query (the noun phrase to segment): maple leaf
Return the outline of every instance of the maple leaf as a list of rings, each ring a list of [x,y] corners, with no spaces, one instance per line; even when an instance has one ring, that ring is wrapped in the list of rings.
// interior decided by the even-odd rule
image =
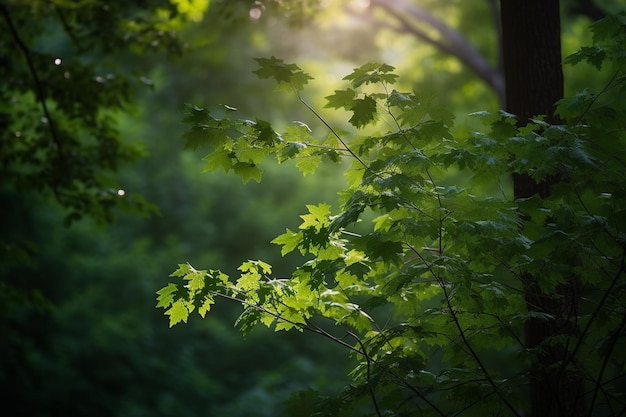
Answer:
[[[295,64],[287,64],[282,59],[278,59],[273,56],[269,58],[254,58],[261,67],[253,72],[261,79],[272,78],[280,84],[282,83],[292,85],[297,90],[301,90],[303,87],[312,77],[303,71]]]
[[[360,128],[368,124],[375,119],[376,111],[376,101],[370,97],[366,95],[363,99],[358,99],[354,100],[354,103],[350,109],[353,113],[353,116],[348,120],[352,125],[358,128]]]
[[[356,97],[356,92],[352,89],[348,89],[344,90],[335,90],[334,94],[324,98],[329,102],[323,107],[328,108],[343,108],[349,111],[354,102],[354,98]]]
[[[173,327],[173,326],[181,321],[186,323],[189,315],[189,311],[186,306],[183,300],[179,299],[173,303],[171,308],[166,311],[165,314],[170,316],[169,327]]]

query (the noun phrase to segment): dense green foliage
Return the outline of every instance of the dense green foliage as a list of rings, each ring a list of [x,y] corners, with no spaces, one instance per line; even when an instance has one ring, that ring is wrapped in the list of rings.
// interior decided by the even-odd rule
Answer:
[[[177,260],[196,265],[223,265],[223,272],[233,277],[243,255],[271,263],[273,276],[287,277],[309,256],[296,250],[283,258],[275,246],[265,244],[287,228],[298,233],[300,207],[325,201],[336,214],[336,190],[342,186],[345,164],[322,164],[324,159],[343,160],[340,141],[332,138],[319,141],[338,148],[336,153],[314,152],[312,136],[323,137],[324,123],[314,119],[294,94],[271,94],[272,83],[259,83],[251,71],[252,57],[276,55],[298,63],[314,76],[301,94],[313,108],[322,108],[325,94],[345,87],[336,75],[364,62],[385,60],[401,75],[393,86],[400,91],[417,90],[423,104],[431,93],[458,116],[451,135],[466,138],[465,114],[477,108],[494,109],[496,96],[480,78],[447,52],[412,36],[378,4],[418,3],[447,26],[458,30],[494,67],[498,67],[496,21],[490,11],[496,0],[473,2],[426,0],[371,1],[368,12],[361,1],[205,0],[75,1],[61,0],[1,0],[0,5],[0,70],[4,81],[0,88],[0,200],[0,380],[4,414],[14,416],[88,415],[93,416],[162,416],[181,415],[276,416],[289,393],[307,387],[286,410],[293,415],[306,415],[318,396],[338,392],[351,381],[348,371],[362,356],[346,360],[342,343],[327,343],[315,333],[283,332],[277,337],[262,326],[243,338],[231,324],[241,311],[237,302],[214,306],[208,319],[169,329],[160,311],[154,309],[154,290],[167,284],[167,272]],[[182,150],[182,103],[236,103],[241,129],[249,129],[256,118],[271,121],[257,130],[289,130],[299,143],[284,149],[285,165],[262,161],[262,184],[250,181],[243,187],[238,177],[219,172],[197,176],[203,165],[192,150]],[[570,68],[569,91],[584,87],[596,92],[603,79],[592,65]],[[565,51],[574,51],[586,36],[586,20],[565,15]],[[332,109],[319,111],[342,137],[349,138],[351,111]],[[240,163],[254,150],[240,146],[226,166],[259,179],[260,171]],[[187,137],[189,147],[203,146],[201,131]],[[445,182],[457,181],[465,173],[452,168]],[[263,60],[266,75],[274,75],[272,60]],[[565,10],[588,1],[563,0]],[[366,234],[368,220],[349,230]],[[294,124],[290,120],[305,120],[312,131]],[[368,395],[362,404],[366,413],[373,409]],[[597,0],[607,10],[619,2]],[[372,313],[378,321],[389,307]],[[136,217],[135,212],[154,214],[149,217]],[[362,124],[368,116],[355,117]]]
[[[198,162],[182,148],[180,115],[183,102],[234,94],[237,88],[247,88],[248,62],[223,59],[229,50],[250,46],[252,33],[262,27],[242,24],[248,21],[244,2],[217,3],[202,24],[196,24],[192,9],[178,10],[182,4],[202,6],[203,1],[71,2],[1,1],[33,63],[53,122],[73,153],[61,163],[50,144],[51,130],[39,122],[43,112],[28,61],[8,26],[5,14],[0,16],[3,103],[0,151],[0,205],[0,380],[4,414],[17,416],[86,415],[95,416],[244,415],[273,415],[278,404],[292,390],[311,385],[321,388],[334,386],[340,368],[316,369],[312,357],[331,363],[333,349],[320,349],[302,338],[271,341],[251,353],[236,330],[220,319],[172,332],[162,325],[162,315],[153,309],[153,290],[163,285],[163,275],[178,258],[200,263],[235,263],[243,252],[258,251],[257,241],[239,237],[250,232],[265,242],[281,230],[276,223],[288,216],[293,199],[300,205],[319,194],[314,188],[299,187],[300,177],[281,178],[267,174],[265,183],[276,190],[271,194],[254,185],[239,189],[240,180],[222,176],[198,177]],[[147,209],[154,215],[142,218],[115,208]],[[236,314],[228,306],[219,312],[228,323]],[[239,13],[236,8],[245,7],[243,18],[224,19],[227,13]],[[258,254],[277,262],[279,257],[261,249]],[[256,90],[261,104],[270,88]],[[249,339],[260,343],[266,336],[260,331]],[[285,197],[283,190],[300,190]],[[70,39],[75,32],[80,46]]]
[[[296,122],[280,134],[266,120],[238,118],[233,106],[189,107],[187,141],[191,147],[210,146],[205,169],[232,171],[245,181],[262,179],[261,163],[270,156],[280,162],[293,158],[304,176],[313,172],[325,158],[333,162],[351,159],[346,171],[347,187],[340,193],[341,209],[334,212],[329,204],[309,205],[300,225],[274,238],[284,256],[296,252],[308,258],[287,277],[273,275],[271,264],[258,260],[244,261],[236,279],[217,269],[201,270],[182,263],[172,275],[176,279],[158,292],[158,307],[164,308],[172,327],[195,311],[204,318],[218,298],[230,299],[244,306],[236,324],[246,333],[260,323],[278,330],[296,329],[316,334],[342,346],[357,359],[350,386],[338,396],[318,399],[312,390],[297,395],[288,410],[295,415],[388,415],[523,415],[529,412],[527,393],[531,367],[538,362],[544,346],[530,347],[524,339],[523,326],[538,321],[557,328],[572,324],[527,304],[528,275],[535,277],[536,291],[558,303],[560,285],[575,282],[582,301],[571,332],[555,332],[543,344],[558,346],[562,355],[553,360],[563,385],[571,372],[583,377],[583,397],[575,399],[593,415],[622,415],[624,410],[626,310],[623,301],[626,284],[625,162],[626,80],[624,54],[626,18],[623,14],[593,24],[594,43],[565,59],[572,65],[585,60],[597,68],[608,68],[611,75],[600,91],[587,90],[559,102],[557,112],[563,124],[549,124],[540,116],[520,127],[514,114],[482,111],[472,115],[482,127],[475,132],[454,126],[454,116],[421,91],[399,91],[392,88],[398,77],[390,65],[366,63],[344,78],[348,86],[326,97],[328,108],[346,110],[354,132],[331,130],[327,138],[316,140],[305,123]],[[275,58],[260,59],[257,74],[293,91],[315,117],[327,123],[299,94],[311,77],[295,65]],[[509,182],[512,174],[530,175],[533,179],[558,178],[549,195],[514,200]]]
[[[66,221],[70,223],[86,215],[103,222],[111,222],[113,208],[119,205],[144,211],[152,209],[140,196],[120,190],[113,173],[120,165],[137,159],[142,153],[141,149],[123,139],[117,126],[117,114],[132,110],[137,90],[140,86],[152,87],[152,81],[146,76],[147,68],[140,69],[140,73],[133,73],[119,61],[157,52],[173,55],[180,54],[182,47],[176,35],[185,20],[186,14],[172,19],[178,8],[166,0],[157,1],[111,2],[104,4],[97,2],[9,2],[0,6],[2,17],[2,62],[0,75],[4,81],[0,89],[2,138],[0,161],[2,168],[3,188],[31,192],[51,193],[67,211]]]

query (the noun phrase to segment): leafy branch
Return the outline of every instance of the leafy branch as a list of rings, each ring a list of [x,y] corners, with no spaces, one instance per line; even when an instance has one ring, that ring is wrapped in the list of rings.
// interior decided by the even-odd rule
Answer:
[[[53,143],[55,143],[59,156],[63,157],[63,144],[56,130],[54,120],[52,117],[47,105],[47,98],[37,71],[31,56],[31,51],[28,47],[22,40],[14,24],[9,11],[5,5],[0,5],[0,10],[8,27],[13,39],[18,46],[26,62],[33,81],[38,100],[44,116],[45,123],[47,124]]]
[[[583,114],[588,127],[575,124],[551,125],[539,117],[520,127],[515,116],[506,112],[475,112],[485,129],[460,139],[452,134],[453,116],[427,96],[389,89],[397,77],[390,66],[373,63],[362,65],[344,78],[350,85],[326,97],[327,107],[351,112],[349,123],[356,129],[369,128],[369,134],[352,137],[337,132],[299,93],[311,77],[298,67],[273,57],[259,60],[258,76],[272,79],[289,91],[330,130],[327,141],[316,141],[307,126],[299,123],[280,135],[268,122],[234,119],[234,108],[224,105],[211,109],[189,108],[187,142],[192,147],[210,146],[206,170],[225,168],[247,179],[260,179],[260,163],[270,156],[281,162],[293,158],[304,175],[313,172],[323,156],[336,163],[344,155],[357,161],[346,172],[348,184],[339,213],[333,213],[329,204],[308,205],[298,229],[288,229],[271,242],[280,246],[282,256],[297,251],[307,259],[286,279],[271,279],[271,267],[261,261],[246,261],[240,266],[241,276],[233,282],[219,271],[198,271],[184,264],[172,275],[183,280],[160,290],[158,306],[165,308],[172,325],[185,320],[196,308],[202,317],[218,297],[241,303],[245,307],[237,322],[244,333],[257,324],[316,333],[346,348],[362,359],[352,374],[356,388],[348,390],[342,400],[368,396],[376,415],[396,415],[404,406],[437,415],[460,415],[479,405],[482,413],[522,415],[528,411],[524,399],[527,380],[549,372],[541,358],[545,346],[554,346],[556,374],[561,382],[574,364],[594,383],[594,389],[583,394],[593,406],[622,407],[616,391],[626,360],[620,351],[626,314],[623,306],[625,251],[624,241],[626,194],[615,178],[623,178],[624,168],[615,146],[624,144],[626,109],[616,106],[598,111],[587,102],[563,108],[570,112],[566,120],[582,120]],[[499,178],[525,172],[538,179],[554,174],[567,181],[563,187],[555,187],[548,199],[534,196],[513,201]],[[541,303],[558,304],[560,284],[576,275],[596,306],[588,311],[565,311],[560,317]],[[557,329],[539,347],[521,337],[523,327],[554,328],[569,317],[575,331],[566,334]],[[345,337],[338,338],[312,323],[317,318],[325,318],[346,329]],[[609,96],[619,90],[604,88],[608,104],[620,103]],[[524,296],[533,291],[545,297],[529,300]],[[498,360],[512,361],[513,366],[495,366]],[[608,84],[624,82],[620,75]],[[348,336],[356,340],[355,346],[345,341]],[[525,276],[537,277],[531,284]],[[391,131],[379,133],[384,125]],[[524,228],[519,227],[524,212]]]

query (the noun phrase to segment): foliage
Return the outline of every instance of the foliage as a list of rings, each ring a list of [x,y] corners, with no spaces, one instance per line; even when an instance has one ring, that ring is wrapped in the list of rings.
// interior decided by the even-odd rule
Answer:
[[[123,2],[80,2],[54,1],[6,2],[0,6],[2,30],[0,40],[3,49],[0,75],[4,81],[0,90],[0,124],[2,128],[0,163],[3,190],[51,193],[67,211],[66,224],[87,215],[105,224],[113,219],[113,208],[117,206],[142,212],[155,211],[154,207],[146,203],[141,196],[125,190],[117,184],[114,173],[121,164],[137,160],[143,153],[141,148],[126,141],[117,127],[116,116],[122,111],[132,111],[138,87],[152,87],[152,82],[138,64],[132,72],[128,65],[120,65],[121,60],[132,62],[133,57],[157,52],[172,56],[178,56],[184,48],[176,33],[189,18],[197,18],[207,6],[207,1],[178,1],[173,4],[165,0]]]
[[[86,415],[131,416],[251,415],[270,416],[276,408],[274,402],[286,398],[290,389],[312,384],[333,386],[341,367],[320,370],[305,355],[315,354],[329,363],[333,349],[320,349],[298,337],[286,343],[270,341],[252,352],[242,343],[236,330],[221,321],[204,322],[171,332],[161,325],[160,314],[152,308],[153,288],[163,284],[162,271],[169,269],[172,259],[184,258],[199,263],[235,263],[241,252],[255,251],[259,245],[252,239],[243,240],[238,237],[251,231],[262,240],[269,240],[281,230],[273,225],[288,214],[292,198],[304,202],[319,194],[299,185],[300,177],[281,178],[274,194],[263,193],[264,202],[252,201],[261,189],[256,183],[230,193],[239,179],[196,175],[198,164],[188,151],[181,153],[179,105],[202,91],[199,74],[215,78],[209,88],[213,97],[233,93],[233,86],[246,88],[241,76],[250,73],[245,62],[221,59],[225,51],[248,46],[250,29],[246,27],[226,30],[214,23],[221,18],[217,6],[211,21],[177,32],[174,41],[189,41],[194,52],[181,55],[150,43],[162,38],[155,32],[133,51],[126,50],[132,38],[110,50],[98,49],[105,30],[112,31],[117,17],[128,21],[140,18],[178,28],[186,17],[179,13],[171,20],[152,19],[150,6],[160,4],[170,12],[167,2],[54,2],[73,7],[95,38],[81,32],[80,42],[90,48],[72,50],[49,2],[5,1],[23,41],[32,48],[31,59],[44,54],[63,61],[49,72],[69,70],[73,75],[57,92],[73,95],[86,120],[88,103],[111,124],[120,146],[137,156],[149,154],[135,162],[120,160],[115,169],[102,169],[81,122],[73,123],[77,156],[95,156],[89,169],[108,185],[105,193],[123,206],[140,195],[158,206],[160,215],[143,218],[108,207],[116,221],[103,227],[102,211],[86,213],[69,228],[63,226],[63,218],[73,211],[60,208],[50,188],[29,188],[25,180],[15,187],[7,169],[29,170],[25,160],[2,168],[0,199],[3,217],[0,227],[0,385],[3,390],[3,411],[14,416]],[[1,14],[2,60],[21,73],[0,87],[4,90],[32,87],[23,56],[14,49]],[[74,74],[80,63],[95,71],[93,76],[110,73],[128,83],[129,100],[112,109],[99,101],[103,94],[113,100],[117,91],[111,83],[90,82],[89,73]],[[42,112],[34,100],[31,114],[15,103],[5,102],[6,116],[15,120],[38,119]],[[88,10],[107,4],[116,10],[111,20],[89,20]],[[11,157],[14,132],[2,130],[12,140],[0,146]],[[219,312],[229,321],[236,313],[228,305]],[[38,72],[43,85],[49,86],[47,67]],[[70,166],[66,173],[82,172],[83,166]],[[269,172],[263,186],[277,183]],[[249,340],[260,340],[267,336],[260,331]],[[28,137],[44,140],[49,132],[42,128],[41,136]],[[62,15],[69,19],[75,11],[63,9]],[[229,42],[216,38],[221,28]],[[123,198],[112,192],[122,188],[126,193]],[[284,190],[300,190],[284,198]],[[238,83],[225,81],[224,72]],[[54,98],[49,95],[47,105],[53,106]],[[261,210],[251,221],[249,213]],[[27,12],[38,16],[26,20]],[[267,95],[259,91],[259,101]],[[41,182],[55,178],[42,176]],[[281,210],[272,208],[280,201]]]
[[[233,106],[189,107],[187,142],[191,147],[209,146],[206,169],[232,171],[245,181],[261,179],[261,163],[270,156],[280,162],[293,158],[304,175],[312,173],[324,158],[334,162],[352,159],[346,174],[348,187],[340,193],[342,208],[336,213],[326,204],[309,205],[297,230],[288,229],[274,240],[284,256],[295,251],[308,257],[288,278],[273,276],[271,264],[256,259],[242,262],[236,280],[217,269],[199,270],[188,264],[180,264],[169,284],[158,292],[158,307],[164,308],[172,326],[187,319],[196,310],[203,318],[219,297],[241,303],[243,310],[236,323],[245,334],[260,323],[278,330],[297,330],[315,333],[345,347],[359,362],[352,372],[353,383],[335,398],[317,398],[310,390],[297,396],[287,410],[315,409],[315,415],[522,415],[529,411],[526,393],[531,365],[537,363],[542,347],[531,348],[524,339],[524,325],[541,321],[556,328],[565,324],[525,302],[525,275],[534,275],[542,294],[558,294],[557,287],[570,280],[579,279],[582,301],[573,332],[550,337],[544,343],[561,347],[563,355],[554,362],[563,377],[573,370],[585,379],[584,401],[594,415],[620,415],[624,402],[626,309],[624,303],[626,248],[624,214],[626,202],[624,150],[626,146],[625,125],[624,14],[594,24],[594,44],[567,58],[570,63],[586,61],[595,66],[611,66],[614,75],[600,92],[587,91],[559,102],[557,111],[564,124],[552,125],[539,118],[519,127],[515,116],[504,112],[474,112],[484,130],[458,139],[453,133],[453,115],[415,91],[393,90],[396,77],[391,66],[372,63],[363,65],[344,78],[349,85],[327,97],[328,107],[348,109],[354,134],[333,130],[326,139],[316,140],[301,121],[278,134],[267,121],[238,119]],[[325,120],[299,96],[310,77],[297,66],[274,58],[259,60],[258,75],[289,87],[323,124]],[[560,178],[549,196],[513,200],[507,181],[511,174],[527,174],[535,179]]]

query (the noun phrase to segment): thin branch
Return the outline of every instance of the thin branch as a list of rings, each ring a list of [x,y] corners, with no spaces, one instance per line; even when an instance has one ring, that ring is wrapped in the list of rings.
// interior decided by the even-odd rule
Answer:
[[[55,127],[55,125],[48,108],[46,96],[44,92],[43,86],[40,80],[31,57],[31,51],[22,40],[14,24],[10,14],[6,6],[0,4],[0,10],[8,26],[12,36],[22,53],[25,59],[34,83],[35,90],[53,141],[56,144],[59,155],[63,156],[62,142],[59,137]]]
[[[592,325],[595,321],[598,315],[603,308],[614,287],[616,286],[620,277],[626,270],[626,248],[623,248],[620,263],[613,262],[610,257],[605,257],[618,269],[609,286],[605,291],[603,296],[599,302],[582,332],[578,338],[577,343],[569,356],[564,362],[562,369],[563,370],[573,361],[578,351],[581,347],[583,341],[586,337]],[[592,214],[579,193],[576,189],[576,195],[579,202],[587,214],[591,216]],[[604,225],[598,222],[604,232],[611,238],[617,242],[617,239]],[[595,249],[602,254],[602,252],[597,248]]]
[[[364,356],[365,353],[356,348],[333,335],[316,326],[313,326],[307,323],[300,323],[287,319],[279,314],[271,311],[261,306],[249,302],[243,299],[233,296],[221,293],[213,290],[208,290],[209,294],[240,303],[248,307],[269,315],[275,318],[276,320],[288,323],[297,328],[321,335],[347,348],[352,351]]]
[[[626,326],[626,312],[622,317],[621,322],[617,329],[614,330],[610,336],[611,341],[607,352],[604,356],[604,359],[601,368],[597,377],[595,381],[595,387],[589,408],[589,417],[591,417],[593,408],[602,385],[602,379],[606,370],[609,360],[614,349],[623,331]]]
[[[375,409],[378,416],[383,417],[381,412],[376,398],[374,389],[371,383],[371,359],[367,353],[367,351],[360,338],[352,332],[348,330],[348,334],[355,339],[364,353],[364,356],[366,360],[366,365],[367,381],[370,394]]]
[[[599,93],[595,95],[588,105],[574,121],[572,124],[574,126],[578,125],[589,111],[594,104],[596,103],[600,96],[604,94],[609,88],[617,78],[622,71],[620,66],[616,71]]]
[[[490,375],[487,369],[467,338],[465,331],[461,325],[456,312],[452,305],[450,295],[444,282],[437,275],[430,264],[427,261],[413,246],[406,242],[405,245],[418,256],[426,266],[429,271],[437,280],[441,289],[442,289],[446,304],[456,328],[464,344],[467,348],[470,354],[481,370],[486,379],[493,389],[495,393],[515,416],[520,417],[520,415],[510,402],[502,395],[498,386]]]
[[[326,120],[302,98],[297,89],[296,90],[294,86],[293,90],[299,100],[308,110],[312,112],[314,116],[324,124],[329,130],[340,142],[351,155],[363,166],[369,171],[370,167],[354,152],[334,129]]]
[[[212,295],[240,303],[245,306],[270,315],[277,320],[286,322],[299,329],[314,333],[322,336],[360,355],[366,358],[369,363],[375,364],[377,361],[369,356],[364,348],[363,344],[359,343],[363,350],[361,350],[347,343],[343,340],[329,333],[318,326],[308,323],[300,323],[287,319],[279,314],[271,311],[261,306],[251,303],[246,300],[212,290],[207,291]],[[418,396],[436,412],[439,416],[446,417],[444,413],[422,393],[415,387],[410,384],[403,378],[391,370],[388,370],[389,374],[395,378],[403,385]],[[356,336],[348,330],[348,334],[354,337]]]

